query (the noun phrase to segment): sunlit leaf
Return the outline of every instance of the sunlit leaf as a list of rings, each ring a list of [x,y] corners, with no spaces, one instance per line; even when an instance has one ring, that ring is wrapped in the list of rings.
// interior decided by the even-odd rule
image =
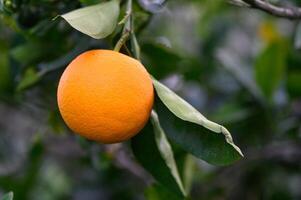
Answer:
[[[153,81],[158,96],[155,107],[159,117],[160,122],[168,137],[174,141],[187,151],[196,156],[212,164],[223,165],[229,164],[237,160],[243,155],[239,147],[234,144],[231,134],[226,128],[205,118],[202,114],[185,101],[165,86],[156,80]]]
[[[117,24],[118,19],[119,15],[119,0],[113,0],[106,2],[102,3],[92,6],[90,6],[72,11],[61,16],[71,25],[71,26],[79,31],[96,39],[104,38],[111,34],[114,30]]]

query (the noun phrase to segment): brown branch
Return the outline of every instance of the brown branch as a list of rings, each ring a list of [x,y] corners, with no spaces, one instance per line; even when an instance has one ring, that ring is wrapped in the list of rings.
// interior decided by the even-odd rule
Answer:
[[[256,9],[258,9],[275,16],[290,19],[301,19],[301,8],[297,7],[292,7],[290,8],[286,7],[282,7],[274,5],[265,0],[234,0],[234,2],[246,3],[249,7]]]

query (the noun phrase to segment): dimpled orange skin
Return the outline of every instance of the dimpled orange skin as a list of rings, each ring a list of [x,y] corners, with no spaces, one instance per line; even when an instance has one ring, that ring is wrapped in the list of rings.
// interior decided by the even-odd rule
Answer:
[[[109,50],[92,50],[81,54],[71,62],[65,70],[59,82],[57,96],[59,109],[62,116],[67,125],[76,133],[86,138],[104,143],[115,143],[127,140],[137,134],[145,125],[148,120],[153,105],[154,97],[154,90],[150,76],[141,63],[134,59],[123,54]]]

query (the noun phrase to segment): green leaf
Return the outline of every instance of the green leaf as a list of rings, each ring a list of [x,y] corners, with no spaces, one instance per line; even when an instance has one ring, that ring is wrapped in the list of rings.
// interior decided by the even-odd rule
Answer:
[[[140,47],[137,40],[135,33],[132,33],[131,36],[131,41],[130,39],[131,43],[131,46],[133,54],[135,57],[136,58],[139,60],[140,60],[140,54],[141,52]]]
[[[285,68],[286,66],[286,57],[287,53],[286,44],[281,40],[276,40],[270,44],[269,45],[258,57],[255,64],[255,75],[258,86],[259,86],[266,97],[271,98],[278,86],[283,77]]]
[[[119,15],[120,8],[119,7],[119,1],[117,0],[110,1],[91,6],[86,7],[72,11],[61,16],[72,26],[72,27],[79,31],[96,39],[104,38],[111,34],[114,30],[116,26]]]
[[[153,111],[151,119],[139,134],[132,139],[132,146],[133,152],[138,161],[142,164],[144,168],[150,172],[157,181],[169,190],[173,192],[179,196],[183,197],[185,194],[182,182],[180,178],[176,164],[171,147],[159,123],[157,115]]]
[[[247,120],[252,114],[252,109],[250,108],[246,108],[246,106],[240,105],[238,102],[234,101],[230,101],[232,102],[228,102],[218,108],[214,113],[210,115],[211,119],[212,119],[221,123],[227,124],[232,123],[232,124],[241,122]]]
[[[187,194],[189,194],[190,190],[191,190],[195,172],[197,170],[196,165],[194,160],[195,158],[189,154],[187,154],[184,161],[183,172],[183,180],[185,188]]]
[[[3,200],[13,200],[13,195],[14,197],[13,192],[10,192],[6,194],[0,199]]]
[[[77,56],[85,51],[89,49],[89,45],[86,45],[89,43],[89,39],[87,38],[83,38],[79,40],[77,40],[77,44],[72,50],[58,58],[49,62],[41,63],[39,65],[39,69],[41,69],[39,72],[40,75],[43,76],[48,73],[51,72],[52,72],[66,66],[67,65]]]
[[[301,95],[301,70],[293,70],[289,72],[287,76],[287,84],[286,82],[287,89],[291,97],[294,97],[299,98]]]
[[[182,193],[185,194],[183,184],[180,177],[174,157],[173,152],[173,151],[160,124],[157,113],[154,111],[153,110],[151,117],[151,121],[154,128],[155,137],[156,143],[162,157],[165,161],[166,165],[169,167],[170,171],[177,183]]]
[[[31,63],[35,61],[45,53],[45,48],[40,44],[36,42],[30,42],[23,44],[16,47],[11,50],[11,56],[17,61],[23,65],[26,65]]]
[[[152,185],[145,190],[145,198],[148,200],[165,200],[169,199],[176,200],[181,200],[183,199],[179,197],[174,195],[174,194],[167,190],[162,186],[158,184],[153,184],[155,185]]]
[[[80,0],[81,3],[85,5],[92,5],[96,4],[100,2],[99,0]]]
[[[197,157],[202,159],[212,164],[221,165],[229,164],[239,159],[243,155],[239,147],[234,144],[231,134],[226,128],[214,122],[210,121],[188,103],[173,92],[168,88],[156,80],[154,78],[153,82],[158,96],[156,99],[155,107],[159,117],[160,122],[168,137],[184,149]]]
[[[175,53],[173,52],[168,48],[164,46],[159,44],[150,43],[146,43],[141,46],[141,51],[143,52],[142,59],[143,63],[145,63],[148,67],[149,73],[158,78],[160,78],[164,77],[172,72],[177,70],[178,69],[178,65],[181,61],[181,57]]]
[[[41,77],[33,68],[28,68],[25,72],[17,87],[17,91],[21,91],[33,85],[39,81]]]
[[[262,93],[262,92],[256,83],[252,75],[245,67],[241,66],[243,64],[239,62],[237,62],[238,58],[232,55],[232,52],[225,50],[223,51],[219,51],[218,55],[217,56],[220,61],[221,65],[247,90],[251,94],[261,103],[265,103],[265,99]]]
[[[65,132],[64,133],[65,127],[63,121],[60,114],[58,110],[53,110],[55,111],[50,111],[48,118],[48,123],[49,125],[56,134],[64,134]]]
[[[154,41],[149,41],[141,45],[141,57],[142,61],[145,65],[150,73],[155,77],[160,79],[165,77],[176,72],[180,73],[182,75],[187,79],[199,79],[200,74],[203,70],[202,64],[196,58],[187,56],[187,55],[183,56],[181,53],[177,52],[170,48],[162,44],[157,43]]]

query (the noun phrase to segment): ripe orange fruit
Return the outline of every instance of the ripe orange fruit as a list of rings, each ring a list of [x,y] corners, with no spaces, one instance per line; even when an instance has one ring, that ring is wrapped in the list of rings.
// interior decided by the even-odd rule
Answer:
[[[81,54],[71,62],[65,70],[59,82],[57,96],[59,109],[64,120],[69,127],[76,133],[89,139],[106,143],[114,143],[126,140],[137,134],[145,125],[149,117],[153,105],[154,93],[152,81],[148,73],[141,63],[132,58],[117,52],[109,50],[92,50]]]

